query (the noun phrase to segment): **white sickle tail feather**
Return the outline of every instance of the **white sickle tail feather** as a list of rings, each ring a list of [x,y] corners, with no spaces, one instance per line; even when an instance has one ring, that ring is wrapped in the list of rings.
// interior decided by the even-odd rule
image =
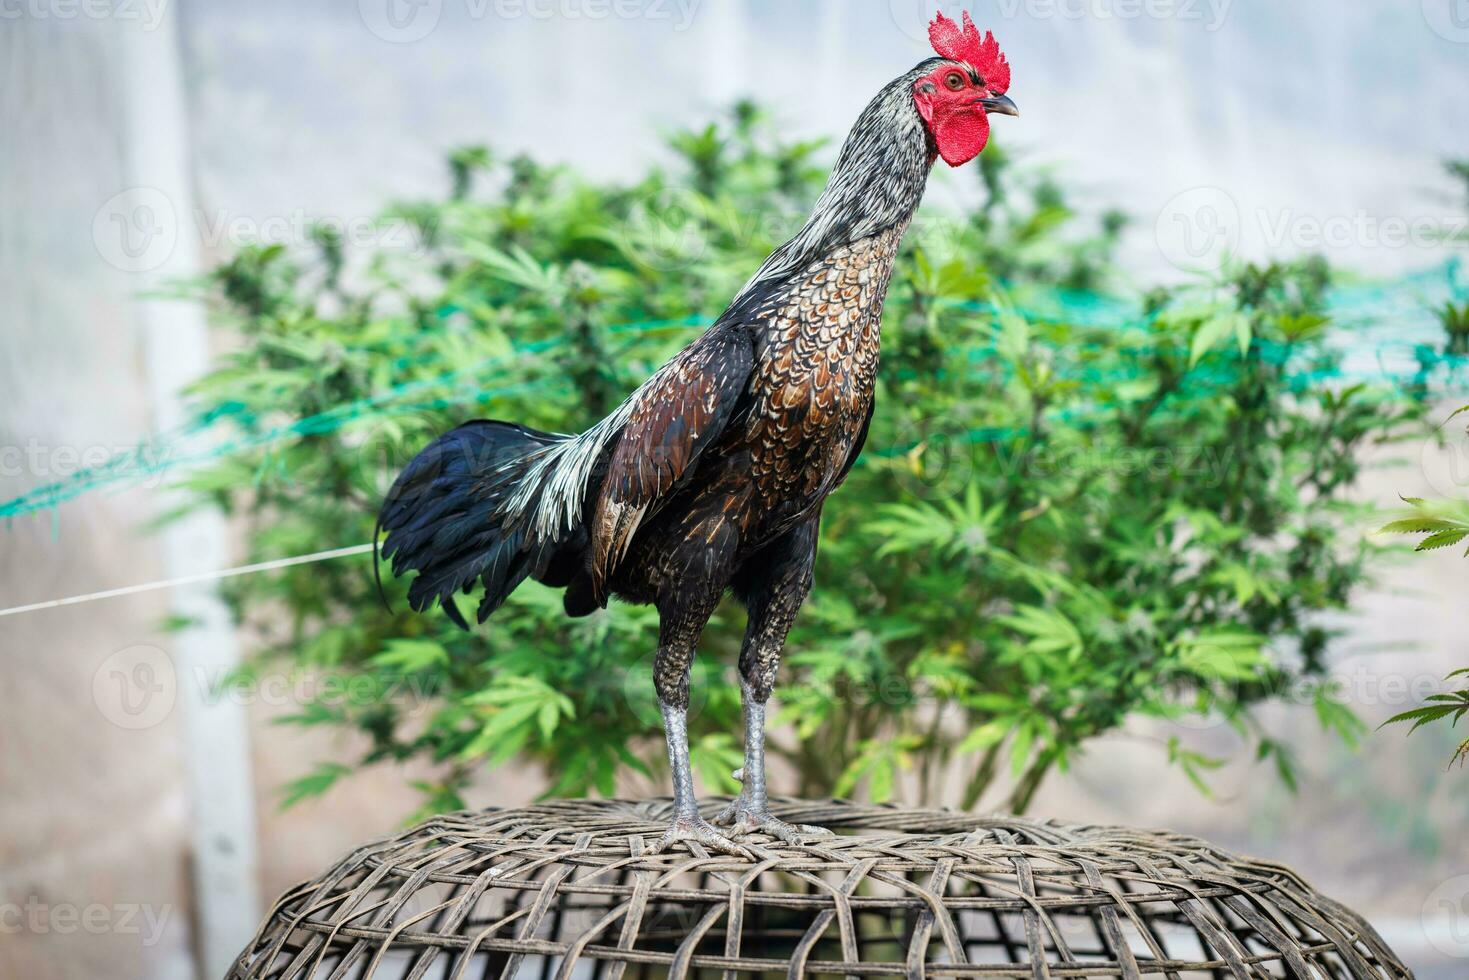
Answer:
[[[408,593],[409,606],[420,612],[437,602],[458,626],[469,627],[452,600],[455,592],[470,592],[478,581],[485,590],[475,618],[483,623],[528,576],[553,586],[566,586],[582,566],[587,536],[581,516],[588,481],[609,435],[616,431],[607,420],[580,436],[552,434],[501,421],[475,421],[462,425],[434,441],[407,465],[388,492],[378,518],[378,528],[387,532],[380,551],[396,575],[417,571]]]

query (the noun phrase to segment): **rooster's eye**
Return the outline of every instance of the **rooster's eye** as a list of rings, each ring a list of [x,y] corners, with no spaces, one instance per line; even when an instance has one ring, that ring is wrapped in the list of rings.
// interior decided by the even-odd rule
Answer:
[[[946,78],[946,83],[949,89],[954,90],[958,90],[962,88],[964,84],[963,76],[957,72],[950,72]]]

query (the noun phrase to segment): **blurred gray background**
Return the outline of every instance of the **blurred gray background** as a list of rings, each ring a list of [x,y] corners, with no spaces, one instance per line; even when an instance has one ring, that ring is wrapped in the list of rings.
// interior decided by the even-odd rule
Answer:
[[[470,141],[566,163],[595,176],[631,175],[666,157],[659,137],[751,94],[793,135],[838,137],[879,85],[924,56],[932,0],[337,0],[0,0],[0,498],[7,499],[128,448],[178,417],[173,392],[206,362],[209,343],[201,314],[150,292],[252,241],[301,243],[311,220],[371,218],[387,200],[442,192],[444,150]],[[1469,154],[1469,7],[1461,0],[983,0],[965,5],[1008,51],[1021,118],[1002,132],[1008,148],[1137,217],[1126,243],[1131,268],[1164,279],[1200,258],[1187,235],[1225,229],[1221,246],[1252,257],[1318,250],[1370,277],[1441,264],[1445,250],[1411,228],[1459,213],[1439,160]],[[205,586],[0,617],[0,977],[183,978],[216,975],[253,928],[263,902],[363,839],[392,830],[416,804],[402,771],[376,769],[284,814],[274,791],[321,758],[352,759],[358,746],[268,726],[296,703],[289,684],[239,703],[210,703],[201,681],[250,646],[230,629]],[[1230,752],[1230,730],[1139,725],[1092,748],[1084,764],[1046,786],[1036,815],[1176,828],[1294,865],[1322,889],[1369,914],[1424,980],[1469,977],[1469,775],[1443,772],[1449,736],[1374,733],[1356,755],[1321,736],[1307,706],[1272,711],[1271,732],[1298,745],[1308,768],[1296,797],[1245,758],[1228,766],[1211,801],[1163,763],[1159,743],[1175,733],[1203,751]],[[0,528],[0,609],[231,565],[233,529],[204,519],[160,539],[139,526],[168,503],[162,487],[92,493]],[[1372,724],[1415,703],[1469,653],[1464,559],[1443,554],[1397,565],[1342,623],[1352,651],[1339,666],[1352,705]],[[1466,447],[1427,444],[1386,452],[1361,498],[1389,503],[1397,493],[1466,493]],[[540,792],[540,774],[502,770],[483,777],[473,804],[520,804]],[[973,171],[938,172],[925,207],[937,209],[978,192]],[[204,621],[186,634],[160,634],[161,618],[184,608]]]

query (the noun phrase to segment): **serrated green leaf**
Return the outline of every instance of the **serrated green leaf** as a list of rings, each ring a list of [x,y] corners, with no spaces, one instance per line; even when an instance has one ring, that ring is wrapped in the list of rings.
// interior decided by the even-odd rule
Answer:
[[[1450,521],[1434,518],[1410,518],[1390,522],[1378,529],[1378,533],[1402,533],[1406,534],[1425,533],[1455,529],[1455,525]]]
[[[1442,531],[1431,535],[1423,540],[1416,546],[1415,551],[1421,552],[1439,549],[1457,544],[1469,536],[1469,530],[1452,530],[1450,531]]]
[[[352,772],[351,767],[337,763],[320,763],[309,773],[282,786],[280,807],[283,811],[305,800],[323,795],[340,779]]]
[[[1238,336],[1250,327],[1244,314],[1231,310],[1219,313],[1200,324],[1194,333],[1190,346],[1190,367],[1196,365],[1199,360],[1226,338],[1232,335]]]
[[[436,641],[425,639],[392,639],[387,642],[385,651],[372,658],[371,663],[376,666],[394,669],[401,672],[408,673],[446,665],[449,659],[448,652],[444,646]]]
[[[1000,742],[1010,733],[1012,726],[1010,722],[1001,719],[997,719],[972,730],[956,747],[956,751],[963,753],[968,753],[985,749]]]

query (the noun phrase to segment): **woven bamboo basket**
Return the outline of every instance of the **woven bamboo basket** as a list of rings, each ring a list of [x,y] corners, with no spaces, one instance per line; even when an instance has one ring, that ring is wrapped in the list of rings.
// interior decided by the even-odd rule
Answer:
[[[775,810],[785,820],[827,826],[837,834],[790,845],[759,836],[742,839],[757,854],[754,863],[693,848],[652,855],[646,851],[665,826],[670,803],[579,801],[444,815],[353,851],[324,874],[284,893],[228,975],[233,980],[508,978],[615,980],[631,977],[867,976],[1201,980],[1411,980],[1412,975],[1359,915],[1323,896],[1281,865],[1231,855],[1195,838],[1167,833],[847,803],[780,801]]]

